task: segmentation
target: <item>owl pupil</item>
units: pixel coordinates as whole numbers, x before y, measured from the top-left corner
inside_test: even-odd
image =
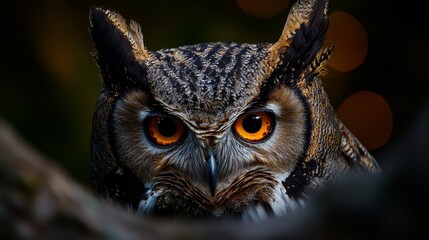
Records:
[[[157,126],[159,133],[166,137],[170,137],[174,135],[175,134],[177,130],[177,126],[175,121],[171,118],[165,117],[160,117],[158,121]]]
[[[260,116],[255,114],[248,114],[243,120],[243,129],[249,133],[255,133],[259,131],[261,129],[262,125],[262,120]]]

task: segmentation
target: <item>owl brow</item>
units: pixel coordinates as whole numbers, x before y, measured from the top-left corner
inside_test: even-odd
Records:
[[[277,108],[270,106],[273,105],[269,103],[268,100],[269,99],[257,99],[250,103],[244,108],[239,112],[238,112],[237,116],[244,114],[259,112],[271,112],[277,115],[279,111],[276,110]]]
[[[151,103],[149,104],[150,108],[149,115],[162,115],[167,116],[169,115],[178,116],[177,112],[176,112],[172,109],[166,104],[161,101],[156,100],[158,99],[153,98]]]

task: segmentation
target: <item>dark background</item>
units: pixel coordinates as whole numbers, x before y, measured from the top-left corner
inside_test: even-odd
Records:
[[[117,10],[127,19],[133,19],[141,24],[146,47],[150,50],[174,47],[202,42],[229,41],[255,43],[276,41],[282,30],[290,4],[281,12],[272,16],[254,17],[242,10],[234,0],[210,1],[70,1],[18,1],[8,2],[1,11],[2,33],[0,96],[0,117],[9,122],[36,148],[49,157],[56,160],[73,177],[89,188],[89,155],[91,121],[96,99],[101,87],[101,79],[96,66],[90,54],[92,47],[87,31],[89,7],[95,5]],[[364,91],[370,91],[385,103],[380,110],[364,112],[377,104],[358,100],[351,110],[356,115],[364,118],[352,117],[348,126],[359,125],[355,133],[363,139],[381,136],[376,130],[384,128],[383,137],[370,150],[383,168],[387,168],[395,161],[404,161],[411,165],[416,163],[415,159],[405,157],[398,159],[394,157],[402,149],[412,149],[417,157],[426,158],[422,148],[427,147],[426,124],[420,120],[429,113],[428,84],[429,52],[427,32],[427,11],[416,0],[397,2],[382,0],[373,1],[351,0],[347,1],[331,0],[329,12],[340,11],[347,12],[360,22],[366,32],[367,44],[365,61],[348,72],[340,72],[329,66],[329,74],[323,78],[325,86],[334,108],[338,109],[351,95]],[[388,113],[379,118],[373,116],[375,112]]]

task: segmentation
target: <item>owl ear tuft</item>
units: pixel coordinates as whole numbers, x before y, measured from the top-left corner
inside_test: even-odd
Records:
[[[105,9],[97,7],[91,7],[89,17],[90,22],[89,31],[90,36],[95,48],[94,56],[102,73],[105,85],[117,84],[125,78],[133,82],[138,82],[138,78],[144,77],[144,67],[142,63],[144,59],[150,58],[150,54],[145,48],[143,42],[143,37],[140,30],[140,26],[132,20],[128,25],[122,16],[115,12]]]
[[[294,74],[301,74],[302,71],[306,69],[308,65],[312,63],[315,58],[322,47],[325,40],[329,23],[329,19],[327,16],[328,0],[298,0],[291,9],[279,40],[270,47],[270,61],[272,66],[281,66],[283,69],[294,72]]]

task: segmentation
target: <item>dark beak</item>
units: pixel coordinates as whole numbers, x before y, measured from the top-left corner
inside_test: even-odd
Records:
[[[209,184],[212,197],[213,195],[214,197],[216,193],[217,181],[217,173],[216,162],[216,158],[212,150],[211,152],[211,149],[207,160],[208,165],[209,177]]]

